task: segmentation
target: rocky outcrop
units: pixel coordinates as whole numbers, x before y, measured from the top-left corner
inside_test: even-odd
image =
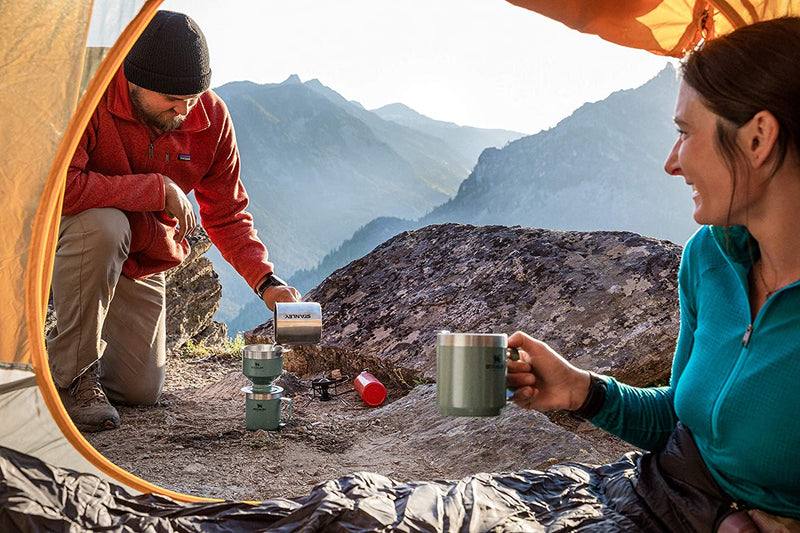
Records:
[[[212,320],[218,308],[222,293],[222,286],[210,260],[202,255],[210,249],[212,244],[205,230],[200,226],[188,239],[192,249],[189,255],[181,264],[165,272],[166,286],[166,344],[168,353],[182,346],[190,339],[196,343],[205,342],[208,346],[223,342],[228,334],[225,324]]]
[[[401,457],[412,457],[426,461],[434,471],[442,471],[447,478],[456,479],[481,471],[492,472],[506,472],[524,469],[542,469],[555,462],[572,461],[596,464],[615,460],[630,447],[615,440],[611,445],[601,445],[592,439],[551,422],[544,414],[534,411],[526,411],[513,404],[508,405],[500,416],[488,418],[470,417],[450,417],[441,415],[437,410],[435,384],[423,384],[413,388],[408,394],[378,409],[364,413],[364,419],[377,422],[391,429],[393,437],[389,443],[378,442],[369,444],[373,452],[384,450],[392,451]]]
[[[391,389],[389,401],[369,415],[384,422],[396,420],[391,447],[417,449],[423,456],[428,442],[437,442],[430,464],[466,462],[468,469],[479,463],[487,470],[542,467],[543,462],[571,460],[598,462],[612,461],[632,447],[591,426],[558,413],[540,414],[509,405],[499,417],[480,418],[444,417],[436,409],[435,382],[436,370],[435,337],[437,331],[507,333],[522,330],[547,342],[577,366],[613,376],[634,386],[667,383],[679,325],[677,277],[681,248],[675,244],[625,232],[569,232],[517,227],[443,224],[399,234],[358,260],[338,270],[305,297],[321,304],[323,312],[323,337],[318,346],[295,346],[285,355],[284,368],[304,377],[338,369],[352,376],[367,368]],[[245,334],[245,342],[272,342],[272,321]]]
[[[508,333],[521,330],[543,340],[580,367],[615,376],[635,386],[667,381],[678,331],[677,272],[681,248],[672,243],[625,232],[569,232],[516,227],[443,224],[403,233],[333,274],[305,297],[321,304],[323,311],[323,337],[319,346],[295,346],[286,360],[286,368],[302,374],[340,368],[352,373],[367,368],[382,380],[404,385],[435,380],[435,336],[437,331]],[[270,322],[246,334],[245,339],[270,338],[273,326]]]

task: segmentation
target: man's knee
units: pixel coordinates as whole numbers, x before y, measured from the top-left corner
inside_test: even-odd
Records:
[[[163,386],[164,378],[163,374],[143,379],[139,379],[116,386],[103,384],[105,390],[108,397],[114,402],[128,405],[149,406],[155,405],[159,401]]]
[[[137,390],[132,391],[128,391],[125,397],[119,400],[120,402],[128,405],[147,406],[154,406],[158,401],[161,394],[161,387],[148,387],[150,388],[137,387]]]

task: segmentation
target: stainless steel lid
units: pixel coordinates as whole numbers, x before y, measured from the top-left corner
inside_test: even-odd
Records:
[[[283,388],[279,386],[273,385],[270,386],[269,392],[253,392],[253,385],[241,388],[241,390],[246,394],[246,398],[250,400],[261,400],[280,399],[282,396]]]
[[[503,348],[507,347],[507,342],[508,338],[507,334],[469,333],[452,333],[448,331],[439,331],[437,334],[437,345],[442,346],[465,347],[498,347]]]
[[[270,359],[283,357],[283,354],[290,350],[279,344],[250,344],[243,347],[243,357],[250,359]]]

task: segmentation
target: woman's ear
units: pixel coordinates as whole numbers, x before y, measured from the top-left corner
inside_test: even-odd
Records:
[[[742,126],[739,131],[741,143],[748,160],[754,169],[762,166],[770,159],[777,142],[780,127],[778,121],[770,111],[762,110],[754,115],[752,119]]]

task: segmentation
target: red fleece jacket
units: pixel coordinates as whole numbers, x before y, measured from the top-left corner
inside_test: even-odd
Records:
[[[68,171],[63,214],[72,215],[91,208],[112,207],[122,210],[130,221],[132,236],[129,255],[122,272],[130,278],[143,278],[179,264],[188,254],[189,245],[185,239],[179,244],[174,241],[176,221],[165,215],[164,175],[169,177],[187,194],[194,189],[202,225],[223,256],[253,288],[272,268],[266,248],[256,235],[251,216],[246,210],[248,197],[239,177],[240,163],[232,121],[223,101],[211,90],[204,92],[179,129],[161,135],[151,142],[147,127],[136,118],[130,102],[127,82],[121,67],[97,107],[79,143]]]

